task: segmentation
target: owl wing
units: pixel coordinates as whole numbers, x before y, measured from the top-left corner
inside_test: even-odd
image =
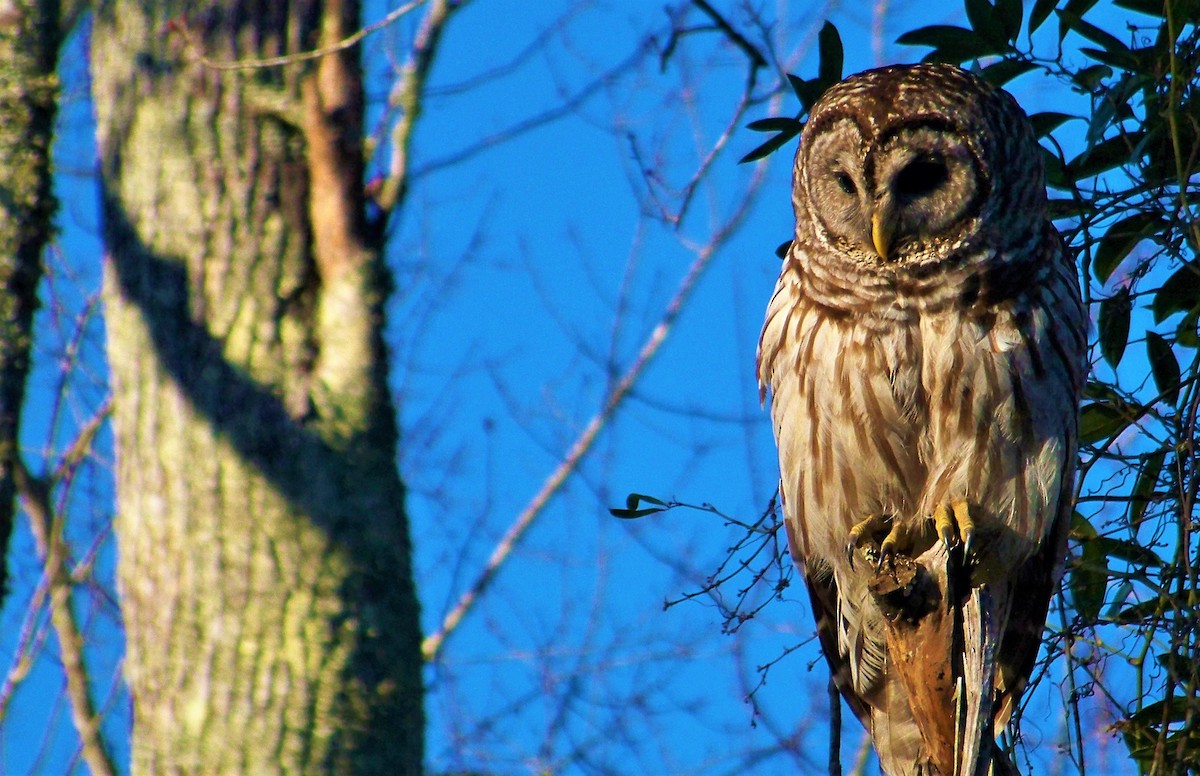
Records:
[[[843,618],[861,616],[861,611],[846,611],[833,572],[818,559],[805,560],[799,552],[792,520],[787,520],[786,526],[791,552],[801,571],[810,597],[818,639],[835,685],[851,710],[871,735],[881,761],[885,763],[917,763],[922,761],[924,746],[920,729],[911,711],[909,697],[903,683],[890,672],[886,663],[874,672],[869,685],[863,683],[865,653],[865,642],[882,633],[862,633],[857,627],[848,627],[842,623]],[[850,639],[855,645],[846,650],[847,639],[839,632],[859,635]],[[861,606],[869,606],[864,589]]]
[[[997,662],[995,728],[1000,729],[1007,724],[1031,674],[1043,641],[1043,634],[1049,606],[1061,577],[1073,501],[1071,490],[1065,487],[1060,495],[1058,513],[1051,532],[1036,553],[1023,563],[1014,576],[1011,590],[1012,600],[1021,603],[1010,612]]]
[[[1074,498],[1073,484],[1077,453],[1077,415],[1067,419],[1058,498],[1050,526],[1037,549],[1010,578],[1013,601],[1020,602],[1010,614],[997,664],[995,726],[999,728],[1006,725],[1033,669],[1041,644],[1049,605],[1063,573]],[[1069,396],[1072,407],[1078,407],[1087,375],[1086,342],[1087,322],[1072,254],[1053,225],[1046,224],[1039,260],[1051,268],[1050,279],[1038,290],[1041,307],[1057,313],[1044,319],[1053,322],[1046,330],[1026,332],[1026,338],[1046,340],[1034,348],[1055,354],[1065,379],[1055,387],[1062,394]]]

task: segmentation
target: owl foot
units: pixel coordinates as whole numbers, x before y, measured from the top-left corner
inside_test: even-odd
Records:
[[[975,531],[975,523],[969,512],[968,504],[964,501],[959,501],[949,505],[941,504],[934,509],[933,518],[936,531],[947,551],[951,550],[962,540],[964,558],[970,554]]]
[[[875,571],[879,571],[886,561],[910,549],[913,542],[912,528],[888,515],[872,514],[850,528],[846,549],[849,563],[853,568],[855,551],[861,550],[868,561],[873,564]]]
[[[860,550],[878,572],[889,559],[906,554],[914,556],[928,548],[930,539],[928,532],[929,523],[924,521],[908,522],[894,519],[891,515],[871,514],[850,529],[846,549],[849,564],[853,567],[856,552]],[[964,557],[969,557],[976,530],[975,523],[965,500],[941,505],[935,508],[932,517],[933,529],[948,552],[961,543]]]
[[[854,558],[856,551],[862,550],[869,560],[874,562],[879,553],[874,545],[874,537],[887,531],[892,519],[888,516],[877,514],[872,514],[850,528],[846,548],[846,556],[852,569],[854,565]]]

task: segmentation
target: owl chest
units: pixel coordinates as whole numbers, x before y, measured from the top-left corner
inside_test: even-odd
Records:
[[[867,327],[850,322],[814,320],[803,341],[795,388],[810,420],[803,432],[807,437],[806,449],[796,449],[816,475],[814,486],[804,489],[815,509],[833,508],[844,514],[862,515],[877,509],[910,514],[921,511],[930,499],[929,491],[963,479],[957,475],[972,466],[977,455],[1013,433],[1004,411],[1006,381],[999,378],[1002,359],[992,348],[986,331],[969,321],[933,317],[887,328]]]

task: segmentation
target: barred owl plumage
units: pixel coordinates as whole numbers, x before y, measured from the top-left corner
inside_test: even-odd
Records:
[[[767,311],[757,359],[763,395],[768,390],[780,461],[781,492],[792,553],[809,588],[821,643],[842,694],[871,734],[882,765],[890,776],[1009,773],[1015,770],[995,743],[1034,665],[1050,597],[1058,581],[1070,515],[1078,407],[1085,371],[1086,322],[1073,264],[1049,219],[1039,151],[1028,118],[1009,95],[959,68],[919,64],[866,71],[834,86],[813,107],[796,156],[793,195],[795,236]]]

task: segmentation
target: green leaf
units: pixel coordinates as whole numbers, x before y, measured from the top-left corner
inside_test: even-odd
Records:
[[[1094,379],[1091,379],[1086,382],[1084,389],[1084,397],[1091,400],[1104,401],[1119,404],[1121,401],[1120,395],[1115,391],[1111,385],[1106,382]]]
[[[644,501],[651,504],[663,507],[668,506],[667,503],[655,497],[643,494],[632,493],[627,496],[627,506],[632,509],[638,506],[639,501]]]
[[[1003,59],[983,68],[980,74],[986,81],[994,86],[1003,86],[1015,78],[1036,68],[1035,64],[1027,61],[1012,59]]]
[[[930,46],[935,49],[926,59],[936,56],[940,61],[961,62],[976,59],[991,54],[1005,53],[1008,47],[994,45],[972,30],[948,25],[932,25],[908,32],[900,36],[896,42],[902,45]]]
[[[1029,117],[1034,129],[1035,137],[1040,138],[1048,135],[1068,120],[1074,119],[1078,117],[1067,114],[1055,112],[1041,112],[1030,115]]]
[[[1115,0],[1114,5],[1118,7],[1161,19],[1165,19],[1167,4],[1162,0]],[[1200,3],[1195,0],[1174,0],[1171,4],[1175,20],[1190,20],[1193,24],[1200,15]]]
[[[968,21],[973,31],[992,46],[1007,48],[1008,42],[1004,24],[1001,20],[996,10],[988,0],[965,0],[965,8]]]
[[[770,117],[754,121],[747,125],[747,129],[754,131],[763,132],[784,131],[801,128],[804,124],[797,119],[785,117]]]
[[[827,86],[821,84],[819,79],[804,79],[789,73],[787,77],[790,85],[802,105],[802,115],[808,113],[819,98]]]
[[[1076,18],[1082,18],[1090,8],[1096,4],[1097,0],[1067,0],[1066,5],[1059,11],[1055,13],[1066,13]],[[1060,17],[1059,24],[1059,42],[1061,43],[1067,34],[1068,28]]]
[[[1105,80],[1112,77],[1113,71],[1111,67],[1103,64],[1097,64],[1085,68],[1071,75],[1071,79],[1086,92],[1092,93],[1096,92]]]
[[[1156,598],[1135,604],[1122,610],[1115,620],[1116,624],[1131,624],[1141,622],[1148,618],[1158,618],[1168,615],[1189,614],[1193,607],[1189,597],[1196,595],[1197,591],[1185,589],[1177,592],[1161,595]]]
[[[1146,456],[1140,468],[1138,476],[1131,494],[1128,522],[1135,533],[1140,529],[1143,517],[1150,499],[1156,488],[1164,460],[1166,451],[1161,449]]]
[[[1188,698],[1183,696],[1173,696],[1168,699],[1162,699],[1144,707],[1136,713],[1129,717],[1129,721],[1136,724],[1151,725],[1160,725],[1164,720],[1168,723],[1181,722],[1188,718],[1191,704]]]
[[[1111,34],[1083,20],[1080,14],[1064,9],[1057,12],[1061,24],[1109,52],[1115,54],[1123,53],[1133,60],[1129,48],[1120,40]],[[1072,3],[1067,3],[1069,8]]]
[[[1081,555],[1073,560],[1070,580],[1070,587],[1075,608],[1080,617],[1086,622],[1094,622],[1098,619],[1100,610],[1103,604],[1109,571],[1106,556],[1099,541],[1094,528],[1083,516],[1076,512],[1072,522],[1072,533],[1081,543]]]
[[[1089,146],[1099,143],[1107,135],[1112,133],[1114,128],[1118,134],[1123,131],[1122,123],[1135,117],[1130,102],[1136,98],[1148,87],[1152,91],[1155,86],[1155,76],[1142,74],[1132,75],[1125,73],[1107,88],[1101,88],[1088,126],[1087,141]],[[1145,143],[1151,135],[1147,133],[1140,142]],[[1156,128],[1156,124],[1151,124],[1152,131]]]
[[[1118,7],[1156,17],[1160,18],[1164,18],[1165,4],[1162,0],[1114,0],[1114,5]]]
[[[1097,400],[1085,406],[1081,409],[1079,428],[1079,443],[1083,445],[1096,443],[1110,438],[1120,433],[1130,424],[1132,415],[1131,408]]]
[[[1185,315],[1176,330],[1176,345],[1194,349],[1200,347],[1200,306]]]
[[[1072,513],[1069,531],[1069,537],[1076,540],[1085,541],[1091,540],[1097,538],[1099,534],[1089,520],[1076,510]]]
[[[1169,228],[1169,223],[1159,214],[1151,212],[1139,212],[1117,222],[1111,226],[1100,240],[1093,257],[1092,268],[1092,275],[1101,284],[1105,283],[1116,268],[1141,240],[1155,234],[1165,233]]]
[[[1194,657],[1177,651],[1160,654],[1156,657],[1156,662],[1170,673],[1174,682],[1185,682],[1195,668]]]
[[[739,164],[751,162],[765,157],[781,147],[800,133],[800,128],[796,127],[782,132],[753,149],[739,160]]]
[[[626,499],[626,509],[610,508],[609,512],[615,517],[622,519],[635,519],[664,511],[670,508],[666,502],[649,495],[634,493],[630,493]],[[644,501],[655,506],[651,508],[639,509],[640,503]]]
[[[1049,218],[1054,221],[1065,219],[1078,219],[1089,204],[1070,198],[1051,198],[1047,202]],[[1068,188],[1060,185],[1055,188]]]
[[[664,511],[662,508],[650,508],[639,510],[633,510],[614,508],[610,508],[609,511],[611,515],[620,519],[637,519],[646,516]]]
[[[1184,265],[1165,281],[1155,295],[1152,305],[1155,321],[1160,322],[1176,312],[1183,311],[1192,311],[1200,307],[1200,262],[1193,261]]]
[[[1137,70],[1140,66],[1139,59],[1135,54],[1127,49],[1123,51],[1111,51],[1087,47],[1080,47],[1079,51],[1084,54],[1090,59],[1124,70]]]
[[[1121,581],[1104,613],[1104,619],[1109,620],[1114,620],[1118,616],[1122,606],[1133,590],[1133,584],[1127,579]]]
[[[1177,403],[1181,376],[1179,364],[1170,345],[1165,339],[1155,332],[1147,332],[1146,338],[1147,352],[1156,386],[1164,401],[1173,406]]]
[[[1067,164],[1067,172],[1073,180],[1092,177],[1101,173],[1132,162],[1137,148],[1146,133],[1139,131],[1135,131],[1107,139],[1085,151]]]
[[[1092,541],[1103,553],[1106,557],[1119,559],[1138,567],[1160,569],[1164,564],[1163,560],[1151,550],[1133,541],[1104,537],[1098,537]]]
[[[1047,185],[1054,188],[1071,191],[1073,187],[1067,168],[1055,152],[1043,146],[1038,146],[1041,150],[1044,170]]]
[[[818,35],[818,52],[819,56],[818,79],[826,88],[842,79],[844,48],[838,30],[831,22],[826,21]]]
[[[1128,342],[1132,305],[1128,288],[1122,288],[1101,302],[1098,317],[1098,326],[1099,342],[1103,358],[1114,368],[1119,365]]]
[[[1004,31],[1004,36],[1007,41],[1015,42],[1019,35],[1023,16],[1023,5],[1022,0],[996,0],[995,7]]]
[[[1058,0],[1036,0],[1031,13],[1028,28],[1030,35],[1039,28],[1054,10]]]

